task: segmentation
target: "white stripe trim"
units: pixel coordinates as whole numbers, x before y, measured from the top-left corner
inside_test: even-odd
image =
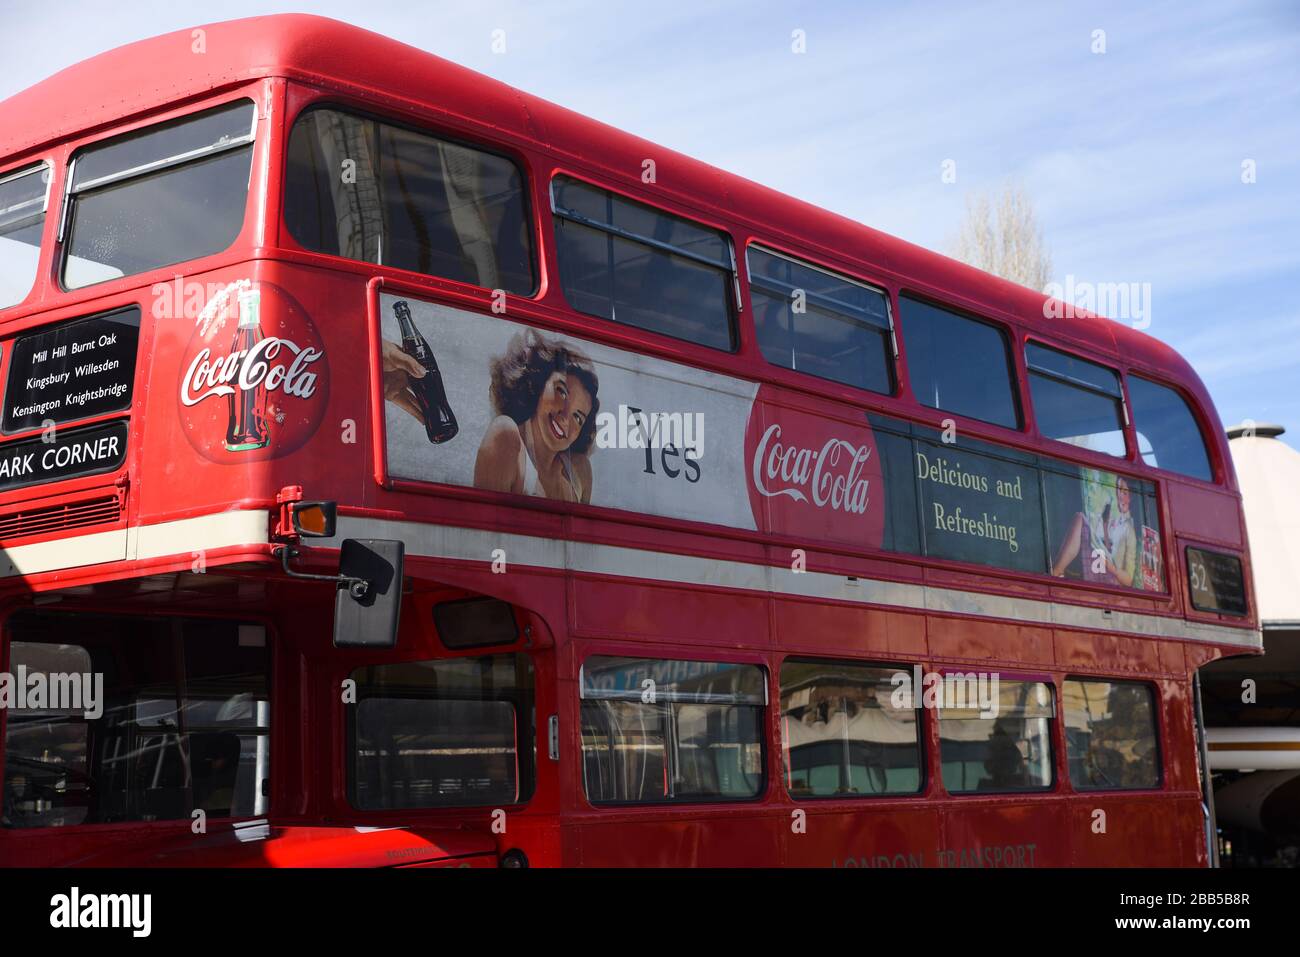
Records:
[[[582,542],[401,521],[361,519],[345,516],[339,518],[336,538],[318,541],[324,547],[337,547],[343,538],[402,539],[409,555],[490,563],[494,549],[504,549],[510,563],[563,571],[688,584],[918,610],[1153,637],[1210,642],[1253,648],[1262,648],[1261,631],[1237,629],[1176,618],[1100,608],[866,578],[852,582],[845,576],[819,572],[796,573],[781,567]]]
[[[242,545],[258,545],[269,543],[269,512],[241,510],[206,515],[184,520],[147,525],[132,529],[136,534],[136,549],[131,558],[146,559]]]
[[[48,542],[43,542],[4,549],[0,567],[0,578],[34,574],[71,567],[123,560],[128,556],[128,529],[119,529]]]
[[[230,546],[266,544],[269,540],[269,513],[264,511],[239,510],[168,522],[70,537],[53,541],[18,546],[0,550],[0,578],[19,576],[125,560],[156,558],[179,554],[187,554]]]
[[[337,548],[343,538],[382,538],[403,540],[410,555],[490,564],[494,549],[504,549],[512,564],[578,573],[695,585],[996,619],[1107,632],[1262,648],[1262,632],[1188,621],[1176,618],[914,584],[814,572],[796,573],[781,567],[590,543],[403,521],[361,519],[342,516],[334,539],[317,540],[320,546]],[[10,548],[0,553],[0,578],[129,559],[148,559],[241,545],[268,544],[270,513],[258,510],[239,510]]]

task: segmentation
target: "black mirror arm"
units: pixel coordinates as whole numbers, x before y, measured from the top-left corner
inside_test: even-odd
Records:
[[[289,567],[290,559],[299,555],[298,549],[292,546],[284,545],[276,549],[280,555],[283,572],[289,577],[302,580],[323,581],[331,582],[338,586],[346,586],[352,598],[360,600],[367,594],[371,587],[371,583],[364,579],[356,577],[343,575],[322,575],[298,572]]]

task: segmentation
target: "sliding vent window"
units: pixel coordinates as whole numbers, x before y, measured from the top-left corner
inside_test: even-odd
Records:
[[[1186,401],[1175,390],[1135,376],[1129,376],[1128,385],[1139,452],[1146,464],[1207,481],[1212,480],[1211,468],[1202,433]]]
[[[182,120],[149,128],[82,151],[73,158],[70,170],[66,251],[62,277],[65,287],[73,289],[221,252],[234,243],[244,223],[257,111],[252,101],[244,100]]]
[[[1062,352],[1032,343],[1025,348],[1035,419],[1039,430],[1045,437],[1117,457],[1125,457],[1123,398],[1118,374],[1110,369]]]
[[[751,299],[759,344],[765,358],[773,364],[870,391],[886,394],[893,392],[892,339],[887,297],[880,291],[841,276],[759,248],[749,248],[747,257]]]
[[[903,297],[901,309],[907,363],[914,393],[923,405],[1013,429],[1021,427],[1010,354],[1004,334],[993,325],[968,318],[915,299]]]
[[[593,804],[689,802],[751,799],[759,795],[763,782],[762,722],[766,695],[765,672],[755,665],[676,660],[659,660],[613,657],[591,657],[583,665],[581,687],[581,720],[583,767],[586,795]]]
[[[781,732],[787,788],[793,798],[850,797],[919,793],[923,779],[917,709],[896,704],[897,674],[912,672],[906,667],[870,667],[831,661],[786,661],[781,668]]]
[[[553,208],[561,282],[567,302],[580,312],[721,350],[733,350],[735,343],[732,319],[732,293],[735,281],[734,256],[725,234],[562,176],[553,182]]]
[[[0,309],[14,305],[25,299],[31,290],[37,273],[40,245],[46,213],[50,175],[49,168],[44,165],[0,175]]]
[[[515,163],[503,157],[391,124],[322,107],[305,112],[296,120],[290,137],[285,189],[285,220],[294,239],[306,249],[368,263],[380,264],[518,295],[531,295],[537,286],[524,179]]]
[[[1148,686],[1134,683],[1074,679],[1065,681],[1062,689],[1069,774],[1073,786],[1079,790],[1153,789],[1160,785],[1160,765],[1152,691]]]

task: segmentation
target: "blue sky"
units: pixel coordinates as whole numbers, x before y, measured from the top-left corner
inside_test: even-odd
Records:
[[[946,252],[972,192],[1019,179],[1036,203],[1059,282],[1151,283],[1149,333],[1168,341],[1197,366],[1228,425],[1248,417],[1287,425],[1290,444],[1300,446],[1300,2],[922,3],[606,2],[282,3],[241,0],[106,4],[61,0],[56,31],[47,6],[0,0],[0,98],[73,62],[133,39],[218,19],[292,10],[330,15],[403,40],[604,121],[917,243]],[[957,182],[941,182],[941,163],[956,161]],[[1256,183],[1242,183],[1242,161],[1255,161]],[[791,52],[794,30],[805,31],[806,53]],[[1105,30],[1105,54],[1092,53],[1094,30]],[[505,30],[505,53],[492,52],[493,30]]]

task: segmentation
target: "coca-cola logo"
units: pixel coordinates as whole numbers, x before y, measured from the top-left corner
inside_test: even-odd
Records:
[[[826,539],[878,547],[884,534],[885,492],[874,435],[869,427],[822,417],[763,401],[761,390],[751,414],[746,439],[751,505],[759,528],[808,540]]]
[[[233,352],[222,358],[212,358],[210,349],[203,349],[192,362],[182,385],[181,402],[190,407],[210,396],[232,395],[239,390],[254,390],[263,385],[271,392],[281,388],[286,394],[308,399],[314,394],[317,378],[316,373],[307,371],[307,367],[323,357],[323,352],[311,347],[299,345],[288,339],[269,337],[256,342],[251,348]],[[274,363],[283,349],[292,354],[292,360],[288,367]]]
[[[291,295],[272,283],[242,279],[223,286],[210,297],[195,319],[193,332],[180,369],[178,405],[184,432],[191,445],[209,460],[225,463],[256,461],[288,454],[302,445],[318,427],[323,416],[328,390],[328,369],[323,342],[306,313]]]
[[[826,507],[859,514],[865,512],[870,502],[870,478],[864,473],[874,450],[869,444],[857,445],[839,438],[829,438],[819,451],[780,442],[782,430],[780,424],[772,424],[764,433],[753,456],[752,473],[754,487],[764,497],[788,496],[798,502],[811,502],[819,508]]]

